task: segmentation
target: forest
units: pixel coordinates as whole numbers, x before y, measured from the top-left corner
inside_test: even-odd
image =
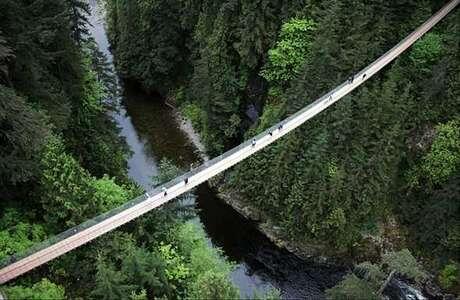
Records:
[[[379,299],[381,285],[394,274],[417,283],[430,278],[447,293],[460,295],[460,86],[460,9],[456,9],[416,44],[366,84],[294,132],[224,174],[218,183],[220,191],[237,194],[242,204],[259,213],[266,222],[279,229],[282,239],[300,244],[320,246],[322,254],[353,263],[352,271],[335,287],[325,292],[330,299]],[[437,0],[323,0],[100,0],[105,4],[107,28],[118,76],[139,83],[146,92],[159,95],[173,103],[198,131],[210,156],[216,156],[299,110],[383,54],[438,10],[445,2]],[[83,0],[0,0],[0,261],[82,222],[118,206],[145,192],[128,177],[127,159],[132,155],[110,113],[117,109],[114,103],[115,72],[88,33],[89,3]],[[203,229],[188,220],[194,208],[180,205],[177,201],[148,214],[5,285],[0,290],[9,299],[227,299],[241,296],[229,277],[233,267],[218,248],[210,247]],[[164,159],[152,184],[161,184],[184,171]],[[277,291],[253,298],[279,298]],[[182,197],[194,197],[193,192]]]
[[[245,161],[227,174],[220,184],[226,192],[238,193],[244,205],[259,212],[265,220],[279,228],[283,239],[306,245],[318,245],[331,256],[350,258],[355,263],[379,263],[388,251],[408,249],[419,259],[446,291],[459,294],[460,288],[460,167],[460,11],[456,9],[409,50],[362,87],[285,138]],[[439,9],[445,1],[392,0],[388,1],[294,0],[146,1],[107,0],[109,34],[120,76],[142,83],[144,90],[156,93],[175,103],[200,133],[210,155],[216,156],[290,115],[340,83],[387,51]]]
[[[89,3],[82,0],[1,0],[0,5],[0,255],[0,260],[15,259],[15,255],[48,238],[122,204],[144,193],[143,189],[128,177],[127,162],[130,152],[109,112],[115,110],[114,95],[115,73],[88,33]],[[209,247],[203,229],[187,221],[194,208],[179,205],[175,202],[145,216],[27,274],[14,281],[0,287],[1,296],[10,299],[122,299],[239,298],[238,289],[231,283],[229,276],[232,266],[217,248]],[[159,175],[152,179],[154,184],[161,184],[182,172],[169,161],[165,160],[160,163]],[[183,197],[195,197],[192,193]]]

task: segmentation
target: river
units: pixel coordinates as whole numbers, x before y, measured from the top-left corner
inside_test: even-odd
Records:
[[[203,227],[208,236],[210,246],[221,248],[228,259],[235,263],[235,268],[231,275],[233,283],[239,288],[242,297],[252,296],[255,291],[260,293],[272,287],[279,289],[283,298],[298,299],[320,299],[324,297],[324,290],[332,286],[343,276],[343,272],[337,269],[305,262],[287,251],[276,246],[257,230],[255,226],[218,198],[215,193],[206,183],[196,189],[196,206],[198,210],[196,221]],[[158,162],[163,158],[168,158],[178,166],[185,169],[189,168],[191,163],[196,163],[201,160],[197,150],[184,131],[182,131],[172,109],[163,103],[162,99],[148,95],[133,83],[123,83],[120,87],[121,92],[119,109],[113,116],[133,153],[128,162],[130,177],[144,188],[150,187],[152,176],[156,175]],[[109,61],[113,60],[103,23],[102,9],[95,0],[91,0],[90,30],[101,51],[108,57]]]

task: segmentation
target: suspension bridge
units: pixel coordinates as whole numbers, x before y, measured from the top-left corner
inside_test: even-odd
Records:
[[[447,15],[459,4],[460,0],[453,0],[448,3],[429,19],[390,50],[361,71],[351,76],[348,80],[291,116],[249,140],[221,155],[207,162],[185,174],[130,201],[119,207],[85,222],[45,241],[33,247],[24,253],[11,256],[0,265],[0,284],[5,283],[78,247],[158,207],[231,167],[269,145],[303,124],[348,94],[368,80],[396,58],[413,44]]]

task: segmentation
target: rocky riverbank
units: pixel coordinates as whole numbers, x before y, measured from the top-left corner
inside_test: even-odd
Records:
[[[259,231],[266,236],[275,244],[279,247],[286,249],[300,258],[304,260],[311,261],[321,264],[336,265],[344,266],[345,265],[350,265],[350,259],[343,259],[349,256],[345,253],[332,252],[326,245],[299,242],[290,240],[285,236],[281,228],[271,223],[269,218],[261,212],[254,208],[245,204],[238,192],[230,190],[223,185],[219,183],[220,179],[211,180],[211,185],[218,190],[218,197],[231,206],[244,217],[254,222],[254,223]]]
[[[391,216],[377,225],[377,229],[371,233],[363,233],[362,240],[354,245],[353,251],[349,251],[333,248],[327,245],[316,242],[298,240],[294,241],[285,235],[282,228],[272,223],[270,217],[247,203],[243,197],[236,191],[226,185],[222,176],[211,180],[211,184],[218,192],[218,197],[231,206],[243,216],[255,223],[259,231],[261,232],[279,247],[286,249],[302,259],[312,261],[323,264],[330,264],[344,266],[350,266],[357,262],[368,261],[375,261],[379,259],[383,253],[408,247],[398,222]]]
[[[399,226],[394,218],[388,218],[385,223],[380,224],[378,233],[373,235],[368,234],[363,236],[363,241],[356,248],[353,254],[340,252],[334,250],[324,245],[291,241],[287,237],[283,235],[281,228],[270,223],[269,218],[259,211],[245,204],[238,192],[225,188],[225,184],[222,184],[222,178],[215,178],[210,184],[219,191],[218,197],[231,206],[243,216],[256,224],[257,229],[279,247],[284,248],[298,257],[303,260],[310,261],[324,265],[331,265],[339,267],[344,267],[351,270],[353,265],[358,262],[378,260],[383,252],[401,249],[407,245],[400,230]],[[429,299],[455,299],[455,295],[445,294],[436,283],[433,275],[427,272],[427,278],[419,283],[409,280],[405,276],[392,279],[390,283],[383,293],[386,299],[416,299],[420,300]]]
[[[191,122],[191,121],[182,116],[182,115],[179,110],[178,110],[174,108],[174,113],[176,120],[177,121],[179,125],[181,130],[187,134],[187,136],[192,143],[196,148],[199,156],[200,156],[203,161],[205,161],[209,160],[209,156],[206,153],[206,149],[200,138],[199,134],[195,131]]]

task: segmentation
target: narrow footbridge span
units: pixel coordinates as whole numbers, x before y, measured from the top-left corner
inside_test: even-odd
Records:
[[[381,70],[415,42],[448,14],[459,4],[460,0],[452,0],[428,20],[394,47],[371,64],[331,91],[291,116],[251,139],[232,149],[220,156],[206,162],[197,168],[121,206],[68,230],[37,245],[26,252],[15,256],[11,256],[0,265],[0,284],[5,283],[82,245],[154,209],[197,186],[255,153],[292,131],[351,92]]]

